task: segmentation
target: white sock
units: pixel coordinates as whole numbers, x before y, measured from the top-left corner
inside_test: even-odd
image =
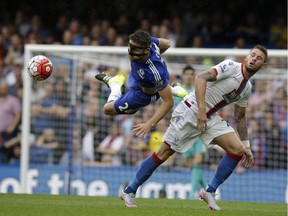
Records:
[[[121,89],[121,85],[119,85],[119,84],[115,82],[116,83],[112,82],[114,83],[109,84],[111,91],[109,96],[107,100],[107,102],[115,101],[116,100],[121,97],[122,94]]]

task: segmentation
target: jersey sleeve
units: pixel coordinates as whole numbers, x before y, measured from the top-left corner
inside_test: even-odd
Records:
[[[158,47],[159,45],[159,39],[155,37],[151,37],[152,43],[155,43]]]
[[[216,73],[216,79],[219,80],[229,77],[234,75],[236,70],[235,70],[237,66],[237,63],[231,60],[225,60],[213,67],[213,68]]]
[[[152,73],[152,77],[151,75],[153,86],[157,91],[161,91],[162,90],[168,85],[170,77],[169,78],[169,74],[165,66],[159,62],[151,62],[151,65],[150,63],[149,67]]]
[[[248,82],[247,85],[248,85],[246,89],[245,87],[245,89],[242,94],[243,94],[241,98],[237,101],[234,103],[241,107],[247,107],[249,98],[251,93],[251,90],[252,86],[250,82]]]

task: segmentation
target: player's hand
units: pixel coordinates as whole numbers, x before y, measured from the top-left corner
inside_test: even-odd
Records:
[[[197,115],[197,126],[198,130],[201,130],[199,131],[204,132],[206,130],[207,126],[207,121],[206,110],[204,109],[199,109]]]
[[[143,137],[146,138],[147,133],[149,133],[151,129],[151,126],[147,123],[140,123],[134,126],[132,131],[136,133],[134,134],[139,137]]]
[[[250,148],[245,148],[245,151],[243,163],[245,167],[252,167],[254,163],[254,157],[252,153]]]

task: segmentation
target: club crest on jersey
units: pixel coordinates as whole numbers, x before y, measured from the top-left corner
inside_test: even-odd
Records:
[[[139,74],[140,78],[144,79],[145,73],[143,69],[141,67],[138,71],[138,76]]]

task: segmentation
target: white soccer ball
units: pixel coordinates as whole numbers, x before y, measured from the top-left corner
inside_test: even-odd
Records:
[[[31,78],[36,81],[41,81],[45,80],[51,75],[53,70],[53,66],[50,60],[46,56],[40,55],[39,55],[32,57],[28,64],[28,73]]]

